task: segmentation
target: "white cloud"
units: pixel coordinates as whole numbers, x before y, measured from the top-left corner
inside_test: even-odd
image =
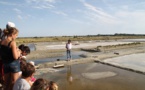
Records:
[[[0,1],[0,4],[7,5],[18,5],[18,4],[7,2],[3,1]]]
[[[101,8],[95,8],[97,7],[90,5],[92,4],[85,3],[83,4],[87,7],[86,8],[90,9],[90,10],[95,12],[100,15],[105,17],[114,18],[112,16],[104,12],[103,12]]]
[[[119,18],[117,18],[114,16],[105,12],[105,11],[102,10],[104,9],[96,7],[88,3],[84,2],[83,1],[84,6],[88,9],[85,11],[85,14],[91,18],[93,18],[91,20],[101,23],[102,23],[106,24],[104,23],[109,24],[116,24],[120,23],[118,19]]]
[[[54,13],[59,15],[68,16],[67,14],[61,11],[53,11]]]
[[[124,5],[120,7],[122,7],[122,9],[127,10],[129,9],[129,6],[128,5]]]
[[[144,19],[145,15],[145,11],[143,10],[139,10],[141,11],[122,11],[116,12],[116,16],[117,16],[126,22],[130,22],[142,24],[143,23],[145,23],[145,17]]]
[[[77,19],[69,18],[70,21],[78,24],[83,24],[84,25],[88,24],[89,26],[89,23],[81,21]]]
[[[18,14],[21,14],[22,12],[22,11],[16,8],[12,9]]]
[[[55,6],[48,4],[41,4],[39,5],[40,4],[32,6],[33,8],[42,9],[50,9],[54,7],[55,7]]]
[[[18,17],[18,19],[22,20],[24,18],[20,15],[16,16]]]
[[[56,0],[43,0],[47,2],[55,3]]]
[[[28,3],[37,3],[44,2],[55,3],[56,0],[24,0]]]
[[[53,4],[57,1],[54,0],[26,0],[26,1],[31,7],[39,9],[50,9],[55,7]]]

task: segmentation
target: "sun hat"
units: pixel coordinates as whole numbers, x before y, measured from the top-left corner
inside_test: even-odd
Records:
[[[8,29],[16,26],[15,25],[13,22],[8,22],[6,25],[7,30]]]

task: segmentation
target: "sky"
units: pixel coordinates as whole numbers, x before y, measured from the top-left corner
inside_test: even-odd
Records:
[[[0,28],[4,29],[8,21],[13,22],[14,22],[16,26],[19,30],[19,37],[32,37],[51,36],[65,36],[88,35],[109,34],[121,33],[134,34],[145,34],[145,0],[0,0]]]

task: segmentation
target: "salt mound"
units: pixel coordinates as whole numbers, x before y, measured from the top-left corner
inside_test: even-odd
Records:
[[[105,78],[112,77],[116,75],[117,75],[117,74],[113,72],[108,71],[106,72],[98,72],[86,73],[82,73],[82,76],[88,79],[98,79]]]

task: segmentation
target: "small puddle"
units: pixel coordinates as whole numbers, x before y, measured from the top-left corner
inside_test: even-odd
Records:
[[[39,64],[49,62],[60,60],[60,61],[63,60],[68,60],[66,58],[66,54],[64,52],[64,56],[60,56],[51,58],[39,59],[35,60],[31,60],[29,61],[34,61],[36,63],[34,64]],[[79,55],[86,53],[87,52],[81,51],[74,51],[76,52],[72,52],[72,60],[75,59],[83,58]]]

